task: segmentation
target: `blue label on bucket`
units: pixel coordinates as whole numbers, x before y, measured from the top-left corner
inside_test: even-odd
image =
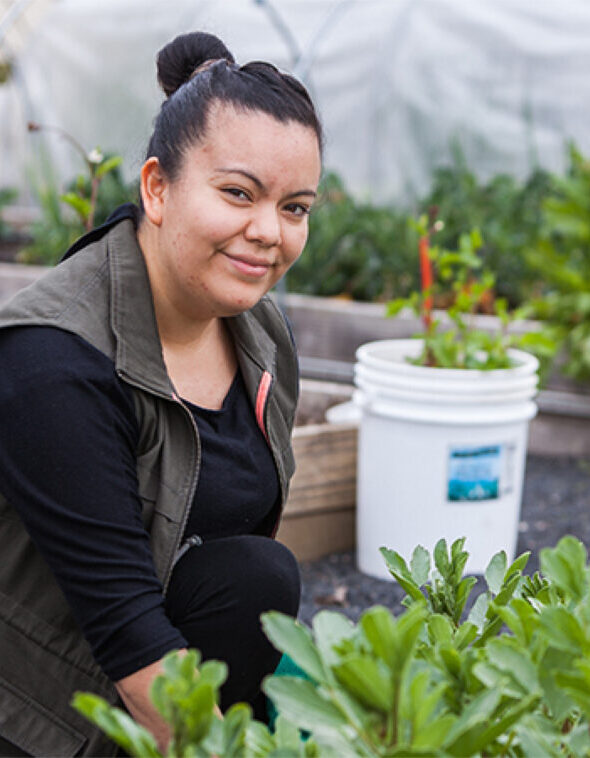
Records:
[[[492,445],[472,448],[451,448],[449,452],[448,473],[448,501],[476,501],[496,499],[500,497],[500,483],[502,467],[502,445]]]

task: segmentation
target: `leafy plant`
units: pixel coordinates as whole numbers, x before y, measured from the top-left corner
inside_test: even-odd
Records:
[[[86,231],[103,222],[113,209],[122,203],[136,199],[137,193],[135,185],[126,186],[119,169],[123,159],[116,155],[104,155],[96,148],[87,153],[74,137],[62,129],[30,123],[29,130],[33,132],[44,130],[56,131],[69,142],[83,160],[86,173],[79,174],[68,186],[65,192],[59,191],[57,179],[47,159],[41,165],[42,180],[37,182],[36,192],[41,208],[41,219],[31,225],[32,243],[19,252],[19,260],[26,263],[55,264],[71,244]]]
[[[506,299],[494,297],[495,277],[490,271],[482,271],[482,261],[478,254],[483,244],[481,232],[476,228],[460,236],[458,249],[451,251],[430,245],[431,235],[445,227],[432,212],[430,218],[424,214],[415,224],[419,234],[419,248],[422,288],[406,298],[398,298],[388,303],[387,312],[392,317],[408,306],[423,320],[424,332],[418,335],[425,342],[422,353],[415,363],[433,367],[490,370],[510,367],[512,363],[508,349],[516,346],[529,348],[544,356],[553,354],[555,345],[546,333],[532,333],[524,335],[509,334],[508,325],[522,314],[518,311],[508,314],[508,305]],[[486,309],[499,319],[500,328],[495,334],[474,328],[473,318],[482,302],[486,303]],[[433,316],[434,299],[441,292],[452,292],[452,300],[446,311],[451,326],[443,326],[440,319]]]
[[[590,380],[590,161],[582,156],[572,144],[570,148],[570,166],[564,178],[553,177],[550,192],[544,201],[540,237],[528,251],[528,261],[542,274],[545,285],[545,291],[542,297],[533,301],[534,313],[553,327],[557,339],[564,349],[563,373],[584,382]]]
[[[408,292],[417,284],[417,273],[412,265],[411,252],[414,246],[416,234],[407,224],[405,213],[392,208],[382,207],[356,201],[346,190],[341,180],[334,174],[329,174],[322,180],[318,201],[311,214],[309,239],[303,255],[288,274],[288,286],[291,291],[326,296],[342,296],[358,300],[382,300],[394,295]]]
[[[409,565],[394,551],[383,550],[392,574],[406,588],[408,609],[396,618],[384,608],[376,607],[365,612],[356,626],[335,612],[322,612],[314,618],[312,632],[280,614],[267,614],[262,618],[268,636],[280,650],[289,654],[313,680],[315,684],[269,678],[264,687],[283,715],[300,728],[308,729],[320,745],[337,745],[341,755],[370,756],[540,756],[582,756],[590,751],[589,721],[590,709],[590,589],[585,547],[572,537],[566,537],[554,548],[541,551],[542,576],[526,577],[522,574],[529,555],[525,554],[509,565],[503,552],[495,555],[484,574],[488,589],[477,597],[466,620],[460,618],[474,582],[461,575],[467,557],[460,539],[448,549],[443,539],[434,550],[435,569],[431,573],[429,553],[417,547]]]
[[[245,755],[246,729],[252,720],[250,707],[244,704],[237,704],[228,709],[222,721],[215,714],[219,688],[227,677],[227,665],[218,661],[200,662],[200,654],[194,649],[181,657],[176,650],[163,658],[163,674],[155,678],[151,691],[151,699],[158,711],[171,728],[171,738],[165,756],[207,756],[214,755],[231,757]],[[126,712],[111,706],[100,697],[86,693],[76,693],[72,703],[74,708],[101,729],[130,755],[155,758],[162,756],[151,733],[136,723]]]
[[[495,295],[506,299],[511,309],[522,305],[539,286],[539,273],[526,258],[523,251],[536,239],[541,221],[543,200],[550,194],[552,174],[538,168],[523,183],[506,174],[497,174],[487,181],[481,181],[470,171],[461,150],[454,146],[452,163],[434,172],[431,190],[418,204],[419,213],[428,213],[430,208],[437,207],[439,217],[445,220],[444,228],[437,235],[439,246],[448,249],[457,249],[461,235],[466,229],[480,228],[484,240],[479,252],[484,267],[495,273]]]
[[[573,537],[563,537],[555,548],[540,550],[541,571],[531,577],[523,574],[529,556],[526,552],[509,565],[503,551],[493,557],[485,572],[486,588],[473,602],[474,578],[463,575],[468,555],[462,538],[449,546],[441,539],[431,555],[422,547],[416,547],[409,564],[393,550],[382,550],[391,573],[406,591],[405,610],[396,617],[383,606],[368,608],[356,625],[340,613],[325,610],[315,615],[311,629],[278,612],[263,613],[262,622],[269,639],[310,677],[270,676],[262,687],[281,713],[273,734],[264,723],[253,721],[248,706],[234,705],[220,721],[212,714],[219,686],[225,677],[224,665],[216,662],[201,664],[195,651],[181,659],[173,653],[164,660],[164,674],[154,683],[151,699],[172,728],[173,738],[167,756],[320,756],[324,757],[437,756],[575,757],[590,754],[590,573],[585,546]],[[123,713],[92,696],[76,694],[74,705],[132,755],[160,756],[150,735]],[[310,739],[301,739],[305,729]]]
[[[0,239],[8,235],[8,226],[2,217],[2,208],[13,202],[17,196],[17,191],[11,188],[0,188]]]

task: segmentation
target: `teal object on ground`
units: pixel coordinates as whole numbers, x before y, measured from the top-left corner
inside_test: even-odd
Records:
[[[289,676],[298,677],[312,681],[310,677],[287,655],[283,654],[272,676]],[[267,711],[269,728],[273,731],[278,712],[272,701],[267,696]]]

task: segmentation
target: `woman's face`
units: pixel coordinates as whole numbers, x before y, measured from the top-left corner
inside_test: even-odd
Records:
[[[295,122],[282,123],[261,112],[236,111],[232,106],[221,105],[212,109],[204,139],[186,151],[180,174],[170,183],[162,173],[156,159],[149,159],[142,172],[142,193],[147,216],[156,230],[150,250],[144,250],[155,298],[165,298],[166,304],[190,319],[205,319],[234,315],[251,307],[266,293],[298,258],[307,239],[309,210],[315,197],[320,174],[320,158],[318,140],[313,130]]]

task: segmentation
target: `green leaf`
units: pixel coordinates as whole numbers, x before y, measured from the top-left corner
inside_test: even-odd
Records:
[[[441,658],[449,674],[453,677],[458,677],[461,673],[461,657],[458,651],[453,646],[441,646],[439,652]]]
[[[478,630],[480,634],[484,627],[490,602],[489,597],[484,594],[480,594],[477,598],[470,611],[467,618],[468,622],[473,624]]]
[[[349,640],[356,636],[356,629],[352,622],[345,616],[341,613],[333,611],[324,610],[317,612],[312,621],[313,631],[317,648],[326,669],[328,669],[340,660],[340,656],[335,649],[345,640]]]
[[[555,647],[582,656],[588,651],[588,641],[581,625],[572,613],[562,607],[549,607],[542,610],[540,617],[540,624],[547,638]]]
[[[247,755],[252,758],[264,758],[270,754],[275,746],[275,742],[274,738],[270,733],[265,725],[257,721],[251,721],[248,725],[245,740]]]
[[[77,692],[72,699],[72,707],[102,730],[106,735],[132,756],[152,758],[162,758],[162,755],[158,749],[153,735],[144,728],[136,723],[130,716],[121,710],[111,706],[102,698],[94,694]]]
[[[478,632],[477,626],[469,621],[465,621],[458,629],[455,634],[454,644],[457,650],[463,650],[469,646],[476,639]]]
[[[518,573],[522,573],[527,564],[530,557],[531,553],[530,551],[526,551],[516,558],[506,571],[506,578],[510,577],[514,574]]]
[[[72,192],[61,195],[60,199],[75,210],[83,222],[87,220],[90,214],[92,207],[90,201]]]
[[[120,156],[113,156],[103,161],[96,169],[95,176],[98,178],[102,177],[116,168],[123,163],[123,158]]]
[[[430,616],[427,621],[430,637],[434,644],[440,644],[451,645],[453,638],[453,627],[447,615],[435,613]]]
[[[450,572],[451,568],[448,555],[447,544],[445,539],[440,539],[436,544],[433,552],[434,562],[437,569],[443,578],[449,580],[450,578]]]
[[[389,712],[393,706],[393,690],[391,676],[387,668],[383,663],[365,655],[358,654],[349,656],[333,669],[338,680],[345,689],[365,707],[378,710],[384,713]]]
[[[241,755],[241,752],[245,745],[246,739],[246,731],[252,719],[252,710],[250,706],[244,703],[237,703],[232,706],[226,711],[222,722],[223,738],[223,742],[222,755],[226,758],[236,758]]]
[[[456,721],[456,716],[446,713],[434,718],[429,722],[428,727],[417,733],[414,738],[412,744],[413,748],[418,749],[434,749],[433,756],[445,755],[437,751],[446,741],[450,730]]]
[[[382,660],[392,669],[401,668],[399,657],[399,644],[395,621],[390,611],[382,606],[374,606],[363,614],[360,620],[360,626],[371,647],[374,654]]]
[[[496,596],[501,590],[507,567],[507,559],[505,551],[501,551],[493,556],[485,570],[485,577],[489,590]]]
[[[527,693],[537,694],[541,691],[537,675],[537,669],[527,654],[527,650],[510,638],[497,638],[489,642],[486,648],[486,653],[490,662],[507,675],[515,679]]]
[[[587,554],[584,545],[577,539],[571,536],[566,536],[560,539],[555,549],[545,548],[540,551],[540,561],[542,572],[547,577],[562,590],[575,599],[581,599],[587,590],[588,580],[586,568]]]
[[[326,682],[327,678],[321,658],[314,644],[309,630],[290,616],[275,611],[271,611],[261,615],[261,622],[265,634],[277,649],[286,654],[309,676],[317,682]]]
[[[275,726],[275,739],[278,747],[282,752],[289,749],[293,750],[295,755],[299,755],[301,744],[301,734],[299,729],[288,721],[285,717],[279,714]]]
[[[485,690],[465,706],[450,730],[445,741],[445,747],[450,754],[459,756],[474,755],[466,747],[462,738],[470,733],[475,727],[479,728],[489,722],[499,703],[502,695],[501,688],[496,687]]]
[[[279,712],[299,728],[313,732],[326,733],[339,730],[347,725],[347,720],[338,708],[320,694],[312,682],[300,678],[283,676],[266,678],[263,683],[263,690],[274,702]]]
[[[424,596],[415,580],[412,576],[411,572],[402,556],[395,551],[382,547],[380,551],[384,558],[388,569],[392,575],[400,585],[414,601],[424,603]]]
[[[509,708],[497,719],[486,719],[486,727],[482,729],[476,727],[464,733],[458,741],[451,747],[447,747],[449,754],[457,756],[478,755],[484,752],[490,745],[519,721],[524,714],[533,711],[539,700],[538,696],[531,695]]]
[[[456,608],[454,616],[455,623],[458,623],[460,619],[466,603],[473,588],[477,583],[477,577],[473,576],[469,576],[463,578],[458,584],[456,592]]]
[[[428,581],[431,566],[429,553],[423,546],[419,545],[413,551],[410,565],[411,575],[412,578],[419,587],[423,585]]]
[[[575,706],[573,701],[557,683],[555,677],[556,672],[571,670],[574,666],[575,656],[554,648],[548,648],[541,658],[538,667],[539,677],[544,693],[544,701],[548,707],[553,718],[558,722],[563,722],[571,713]]]
[[[226,681],[228,673],[228,668],[226,663],[215,660],[209,660],[202,664],[199,669],[200,679],[209,683],[213,688],[218,689]]]

